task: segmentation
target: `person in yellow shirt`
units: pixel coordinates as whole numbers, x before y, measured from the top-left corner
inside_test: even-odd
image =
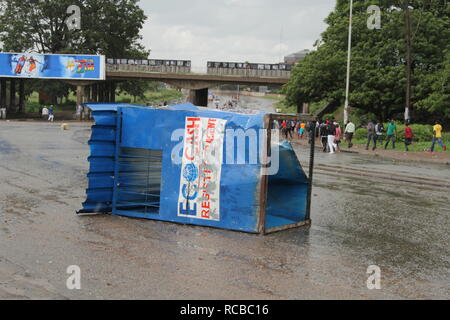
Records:
[[[434,149],[436,142],[443,148],[443,151],[446,151],[446,145],[443,143],[442,138],[442,127],[439,121],[436,121],[435,125],[433,128],[433,137],[431,149],[431,150],[429,151],[434,152]]]
[[[305,132],[306,128],[306,125],[303,121],[300,125],[299,136],[300,134],[300,139],[303,139],[306,131]]]

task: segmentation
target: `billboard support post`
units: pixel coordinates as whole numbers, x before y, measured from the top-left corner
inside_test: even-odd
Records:
[[[6,99],[7,91],[7,84],[6,79],[1,79],[0,82],[0,108],[6,108],[7,98]]]

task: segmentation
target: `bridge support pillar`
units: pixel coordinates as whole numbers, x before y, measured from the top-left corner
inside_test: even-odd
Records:
[[[19,81],[19,104],[18,111],[19,113],[23,113],[25,109],[25,80],[21,79]]]
[[[112,81],[111,83],[110,81],[110,102],[111,102],[115,103],[116,101],[116,90],[117,86],[116,82]]]
[[[108,82],[104,82],[103,87],[103,102],[107,102],[107,103],[111,102],[111,82],[107,81]]]
[[[310,105],[308,103],[304,103],[303,106],[303,110],[302,110],[303,112],[301,113],[305,114],[309,114],[310,110]]]
[[[297,113],[302,114],[309,114],[310,106],[308,103],[299,103],[297,106]]]
[[[104,83],[102,82],[101,81],[98,85],[98,102],[105,102],[104,99]]]
[[[13,112],[15,111],[16,103],[16,81],[15,79],[11,79],[10,82],[10,99],[9,108],[9,112]]]
[[[87,85],[89,86],[85,86],[85,102],[91,102],[91,86]]]
[[[84,86],[78,85],[76,90],[77,104],[78,105],[82,105],[84,102]]]
[[[91,101],[94,102],[98,102],[98,84],[93,84],[91,88],[92,88],[91,95]]]
[[[107,81],[100,83],[100,95],[101,97],[100,102],[108,103],[110,100],[110,96],[109,98],[110,93],[109,86],[109,82],[105,82]]]
[[[188,100],[190,102],[197,106],[206,107],[208,106],[208,88],[204,88],[206,89],[191,90],[193,89],[190,90]]]

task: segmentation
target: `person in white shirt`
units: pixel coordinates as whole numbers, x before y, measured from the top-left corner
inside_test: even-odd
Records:
[[[42,110],[42,119],[46,120],[48,119],[49,111],[47,107],[45,105]]]
[[[348,142],[348,147],[351,148],[352,148],[353,145],[352,142],[353,137],[356,130],[355,124],[353,123],[349,120],[346,125],[345,132],[344,132],[346,139]]]
[[[6,109],[5,107],[1,107],[0,110],[0,119],[6,119]]]

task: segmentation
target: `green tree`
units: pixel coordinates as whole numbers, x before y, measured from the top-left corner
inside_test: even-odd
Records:
[[[350,102],[352,106],[374,114],[381,119],[391,118],[404,112],[406,78],[405,65],[405,19],[403,9],[406,0],[390,1],[355,1],[354,6]],[[413,47],[413,104],[419,112],[429,113],[438,111],[448,116],[445,110],[449,108],[448,102],[448,86],[442,86],[449,74],[442,70],[445,65],[446,53],[450,47],[450,5],[443,0],[410,0],[408,4],[412,7]],[[284,88],[288,104],[297,104],[305,102],[316,102],[324,100],[338,102],[341,106],[344,102],[347,52],[349,0],[338,0],[335,9],[325,20],[329,26],[315,46],[316,50],[311,53],[300,63],[295,66],[291,80]],[[381,8],[382,20],[381,29],[369,30],[367,23],[368,18],[367,7],[373,3]],[[435,89],[441,84],[440,90]]]

